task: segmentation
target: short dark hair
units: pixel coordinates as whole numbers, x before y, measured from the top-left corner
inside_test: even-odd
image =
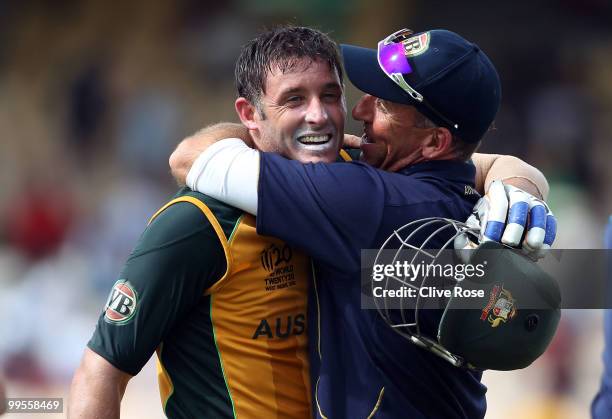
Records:
[[[328,63],[331,69],[337,71],[341,84],[343,78],[338,49],[335,42],[331,40],[327,34],[312,28],[292,26],[283,26],[264,32],[243,46],[235,68],[235,81],[239,98],[243,97],[253,104],[257,104],[261,96],[265,91],[265,84],[268,73],[276,66],[283,72],[290,70],[294,67],[298,59],[307,58],[314,60],[321,60]]]
[[[481,143],[481,141],[475,142],[466,142],[458,136],[452,133],[451,149],[455,160],[468,161],[476,150],[477,150]],[[436,128],[439,126],[419,112],[417,112],[417,121],[415,122],[415,126],[421,128]]]

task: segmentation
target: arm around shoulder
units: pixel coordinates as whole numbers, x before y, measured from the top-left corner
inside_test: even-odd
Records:
[[[502,180],[504,183],[512,185],[542,199],[546,199],[549,191],[549,186],[547,180],[540,170],[533,166],[514,156],[476,153],[473,156],[473,161],[476,168],[476,189],[483,194],[487,192],[492,182],[496,180]]]
[[[90,418],[111,419],[120,417],[120,404],[128,382],[132,376],[118,369],[105,359],[90,349],[86,348],[80,365],[76,371],[71,385],[68,410],[68,418],[73,419]]]
[[[212,144],[224,138],[239,138],[248,143],[250,142],[250,136],[247,128],[240,124],[234,123],[218,123],[207,127],[199,131],[193,135],[182,140],[169,158],[169,163],[172,175],[179,185],[185,185],[187,175],[194,162],[201,153]]]

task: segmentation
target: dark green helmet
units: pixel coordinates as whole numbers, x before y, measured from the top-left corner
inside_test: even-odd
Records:
[[[383,319],[396,331],[413,343],[442,357],[456,366],[479,370],[510,370],[523,368],[529,365],[545,351],[555,334],[560,318],[561,295],[557,282],[534,262],[513,249],[499,243],[490,241],[477,244],[478,230],[454,220],[439,218],[430,218],[413,222],[393,232],[395,238],[401,237],[402,246],[409,251],[411,264],[447,264],[450,258],[454,266],[463,265],[464,271],[467,264],[475,267],[471,272],[483,273],[469,278],[463,276],[445,277],[443,287],[437,278],[432,278],[430,271],[408,284],[396,276],[387,276],[382,283],[379,275],[377,280],[373,277],[372,285],[389,289],[398,281],[417,289],[431,287],[436,283],[436,289],[452,290],[435,301],[435,307],[427,306],[427,297],[401,301],[398,308],[397,302],[389,299],[375,299],[374,303]],[[438,315],[437,333],[421,324],[423,315],[433,307]],[[432,236],[444,233],[447,241],[443,249],[430,250],[426,244],[432,242]],[[468,241],[475,244],[471,250],[453,250],[452,245],[458,238],[464,243]],[[413,239],[424,231],[434,231],[420,243],[416,246]],[[377,254],[375,264],[381,264],[383,248]],[[393,258],[394,263],[402,257],[397,252]],[[402,236],[402,232],[409,232],[407,236]],[[460,293],[453,292],[456,288],[460,289]]]

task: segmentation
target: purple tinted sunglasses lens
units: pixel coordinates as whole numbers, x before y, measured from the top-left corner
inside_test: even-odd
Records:
[[[407,74],[412,72],[411,67],[405,55],[403,43],[393,43],[385,45],[381,40],[378,47],[378,58],[381,68],[389,75],[394,73]]]

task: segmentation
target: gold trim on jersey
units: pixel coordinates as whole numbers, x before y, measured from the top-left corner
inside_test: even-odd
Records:
[[[211,318],[215,333],[216,341],[228,386],[231,392],[237,417],[310,417],[310,387],[307,354],[306,303],[310,262],[307,256],[291,248],[281,240],[256,234],[256,218],[246,213],[235,228],[229,246],[233,263],[223,286],[214,290]]]
[[[312,283],[314,288],[315,294],[317,313],[317,349],[320,360],[322,360],[321,343],[321,333],[320,310],[320,305],[318,291],[317,280],[314,265],[314,261],[311,260],[311,267]]]
[[[318,390],[320,378],[318,376],[315,388],[315,399],[319,415],[324,419],[328,419],[327,417],[322,411],[321,407],[319,403],[318,396]]]
[[[150,219],[148,225],[163,211],[172,205],[181,202],[191,203],[201,210],[213,228],[219,239],[224,251],[227,266],[224,275],[212,286],[203,294],[208,295],[215,286],[226,278],[230,272],[231,262],[231,255],[225,234],[220,224],[208,206],[200,200],[194,197],[188,196],[181,196],[170,201],[160,208]],[[162,344],[157,351],[158,357],[157,361],[158,377],[161,399],[162,397],[164,412],[165,412],[166,405],[174,390],[171,378],[161,362],[161,352]],[[234,410],[234,401],[226,377],[221,355],[219,352],[219,360],[228,394]],[[211,314],[211,322],[213,325],[213,335],[214,333],[214,322],[212,322],[212,312]],[[215,346],[216,344],[216,335],[215,337]],[[212,305],[212,297],[211,299],[211,307]]]
[[[226,259],[227,266],[225,274],[208,289],[206,290],[205,295],[207,295],[218,290],[231,270],[232,259],[227,239],[223,230],[217,219],[207,205],[197,198],[189,196],[182,196],[172,200],[159,209],[151,218],[148,223],[150,223],[163,211],[170,206],[179,202],[187,202],[193,204],[201,210],[211,224],[219,239],[223,248]]]
[[[310,270],[310,261],[306,255],[292,248],[279,239],[258,235],[256,231],[256,219],[251,215],[245,214],[238,219],[228,240],[213,212],[202,202],[195,197],[183,196],[169,202],[153,216],[152,220],[167,207],[178,202],[188,202],[198,207],[210,222],[222,244],[227,262],[227,269],[222,278],[204,292],[210,296],[210,318],[220,364],[236,417],[277,417],[302,419],[311,416],[310,386],[307,344],[307,299]]]
[[[343,149],[340,149],[339,153],[340,157],[344,159],[345,161],[350,162],[354,160],[351,157],[348,153],[348,152]]]
[[[214,342],[222,372],[224,382],[227,390],[231,404],[234,418],[237,418],[234,399],[232,395],[232,392],[228,383],[227,375],[226,374],[224,365],[220,350],[217,341],[217,336],[212,315],[213,300],[214,296],[210,295],[209,315],[211,322]]]
[[[370,413],[366,419],[371,419],[378,410],[382,401],[384,394],[384,390],[385,390],[384,386],[380,390],[377,401],[375,405]],[[324,419],[329,419],[322,411],[318,398],[318,392],[320,377],[317,380],[315,387],[315,400],[317,407],[319,415]]]
[[[371,419],[377,411],[379,409],[384,393],[384,387],[382,387],[379,393],[378,399],[373,409],[369,415],[368,415],[367,419]]]
[[[162,352],[163,348],[163,342],[156,350],[157,358],[156,362],[158,379],[159,385],[160,396],[162,400],[162,404],[164,412],[168,401],[172,395],[174,391],[174,386],[168,372],[164,367],[161,361]]]

